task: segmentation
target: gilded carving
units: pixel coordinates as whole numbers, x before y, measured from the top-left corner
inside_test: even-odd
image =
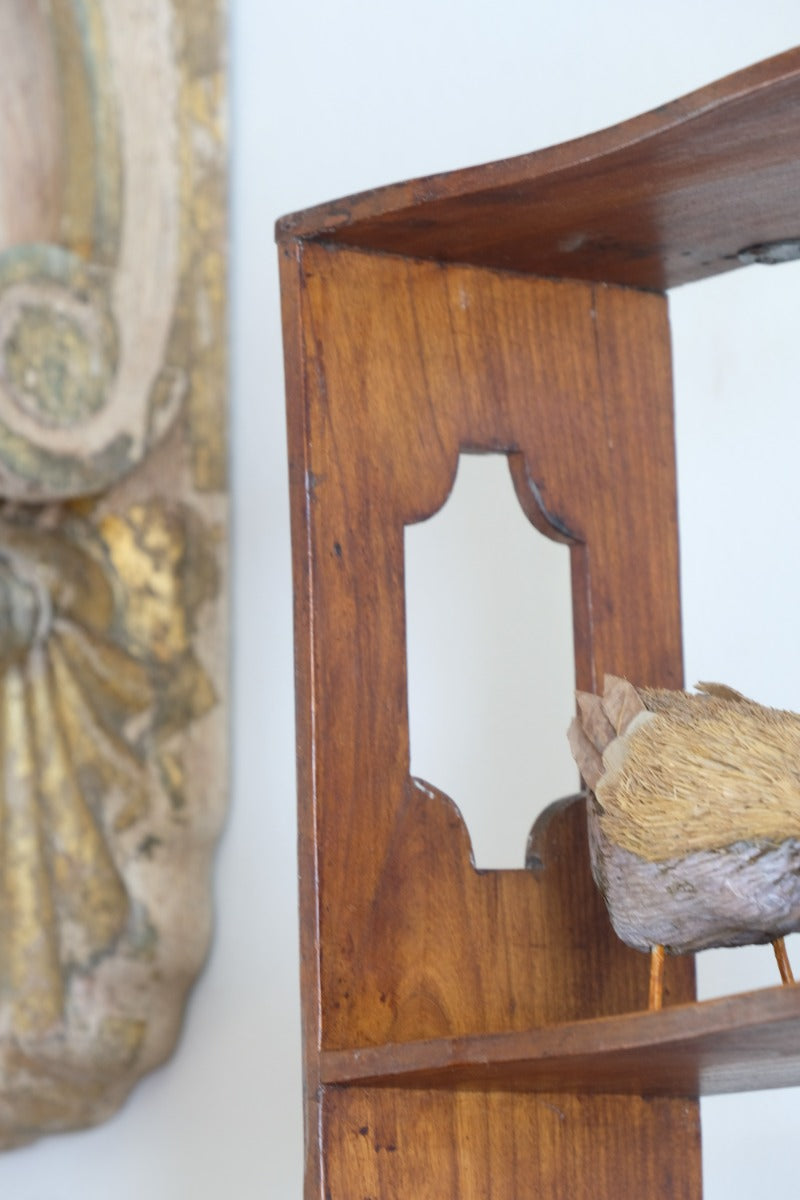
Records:
[[[0,1145],[13,1145],[47,1132],[96,1122],[117,1107],[138,1077],[168,1056],[178,1031],[186,994],[206,952],[209,924],[209,862],[225,803],[224,707],[225,493],[225,129],[221,0],[0,0],[0,33],[10,68],[0,80],[0,893]]]

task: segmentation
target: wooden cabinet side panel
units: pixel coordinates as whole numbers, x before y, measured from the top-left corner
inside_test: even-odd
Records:
[[[432,785],[409,779],[403,560],[403,525],[436,512],[450,491],[460,449],[507,452],[523,465],[556,529],[571,531],[578,684],[591,687],[606,669],[625,673],[639,683],[678,685],[681,663],[669,348],[665,300],[654,295],[306,246],[287,274],[287,342],[297,629],[301,876],[309,1163],[307,1195],[356,1195],[362,1186],[357,1146],[341,1123],[359,1093],[326,1091],[320,1120],[317,1051],[441,1036],[511,1030],[635,1009],[645,1002],[647,963],[615,940],[588,875],[583,824],[571,819],[554,829],[542,872],[475,872],[467,834],[456,806]],[[374,1103],[408,1125],[430,1167],[429,1191],[419,1190],[413,1160],[386,1151],[387,1170],[362,1195],[524,1195],[531,1168],[520,1148],[541,1141],[541,1099],[519,1094],[501,1101],[470,1092],[447,1098],[396,1092]],[[664,1100],[656,1111],[636,1101],[582,1100],[589,1128],[614,1128],[631,1142],[630,1188],[615,1194],[699,1195],[697,1105]],[[691,964],[675,961],[667,984],[671,1000],[688,1000],[694,992]],[[659,1173],[676,1173],[670,1192],[648,1186]],[[467,1133],[454,1141],[448,1123],[455,1112]],[[589,1141],[572,1158],[586,1172]],[[432,1103],[443,1125],[431,1128],[425,1114]],[[539,1172],[544,1196],[555,1167]],[[504,1120],[517,1132],[499,1139]]]
[[[627,674],[637,682],[675,686],[681,671],[669,358],[663,298],[635,292],[547,281],[307,247],[303,256],[307,422],[304,562],[311,616],[309,712],[314,731],[312,794],[318,854],[322,1047],[333,1049],[457,1033],[504,1030],[599,1014],[591,986],[566,991],[551,980],[574,969],[568,946],[554,940],[540,894],[548,884],[522,872],[476,873],[470,865],[468,838],[457,811],[429,780],[422,788],[409,779],[403,556],[403,525],[437,510],[449,492],[461,447],[521,453],[548,512],[575,536],[576,574],[592,618],[575,646],[579,684],[589,687],[608,670]],[[572,893],[582,845],[552,894],[570,915],[574,947],[611,937],[589,899],[579,906]],[[646,960],[633,953],[615,976],[616,995],[604,988],[604,1011],[626,1011],[639,1002]],[[588,952],[574,971],[588,973]]]
[[[700,1200],[699,1161],[693,1153],[697,1140],[696,1105],[688,1100],[646,1100],[636,1097],[460,1092],[415,1092],[369,1089],[330,1091],[325,1097],[326,1200],[521,1200]]]
[[[293,573],[298,830],[299,914],[303,1061],[305,1200],[319,1200],[321,1184],[321,1097],[319,1056],[320,1042],[320,958],[317,813],[313,771],[312,675],[311,670],[313,630],[308,546],[310,533],[308,517],[308,428],[306,372],[301,306],[302,284],[300,246],[291,244],[279,247],[285,369]]]

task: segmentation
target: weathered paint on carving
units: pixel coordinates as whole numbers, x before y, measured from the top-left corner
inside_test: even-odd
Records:
[[[219,12],[216,3],[174,5],[156,0],[52,0],[50,25],[66,131],[58,240],[44,239],[0,250],[0,493],[17,499],[41,501],[101,491],[134,467],[171,426],[185,400],[199,435],[193,451],[201,487],[223,487],[225,455],[214,398],[224,378],[224,357],[217,334],[224,314],[224,130]],[[214,29],[214,45],[203,54],[199,48]]]
[[[187,992],[205,956],[209,929],[209,861],[225,805],[226,312],[224,63],[221,0],[48,0],[40,6],[9,0],[0,20],[5,55],[30,59],[25,106],[44,150],[35,163],[0,110],[0,177],[39,169],[31,211],[19,216],[25,188],[0,190],[0,949],[0,1146],[100,1120],[119,1105],[137,1078],[171,1053]],[[0,100],[25,123],[11,71]],[[49,113],[60,122],[59,138],[37,133]]]

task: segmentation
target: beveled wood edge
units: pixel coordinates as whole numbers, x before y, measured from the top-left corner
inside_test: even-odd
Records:
[[[549,1026],[528,1031],[448,1038],[345,1050],[330,1050],[321,1052],[321,1082],[325,1085],[349,1086],[456,1087],[483,1079],[487,1087],[516,1069],[519,1083],[528,1080],[535,1091],[535,1074],[556,1067],[568,1075],[570,1061],[576,1063],[576,1078],[581,1075],[581,1063],[628,1054],[696,1052],[699,1077],[708,1063],[709,1041],[715,1038],[764,1031],[770,1027],[796,1021],[800,1033],[800,983],[669,1007]],[[635,1058],[636,1072],[630,1087],[600,1088],[596,1090],[641,1091],[641,1057]],[[696,1094],[728,1090],[715,1085],[703,1089],[701,1078]],[[752,1087],[770,1086],[767,1079],[759,1080],[755,1071]],[[665,1090],[683,1092],[680,1084]]]
[[[379,217],[423,208],[427,202],[458,196],[476,196],[483,192],[560,174],[580,164],[607,157],[627,147],[653,139],[714,109],[718,109],[800,75],[800,47],[796,47],[736,72],[655,109],[602,130],[533,153],[372,189],[283,216],[276,222],[275,237],[278,242],[294,239],[323,239],[344,228]]]

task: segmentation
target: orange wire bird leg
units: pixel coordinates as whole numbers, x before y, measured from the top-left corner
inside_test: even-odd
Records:
[[[779,937],[772,942],[773,948],[783,984],[789,984],[794,983],[794,977],[786,949],[784,937]]]
[[[665,954],[665,949],[663,945],[652,946],[651,955],[649,989],[649,1010],[661,1010],[663,999],[663,985]]]

